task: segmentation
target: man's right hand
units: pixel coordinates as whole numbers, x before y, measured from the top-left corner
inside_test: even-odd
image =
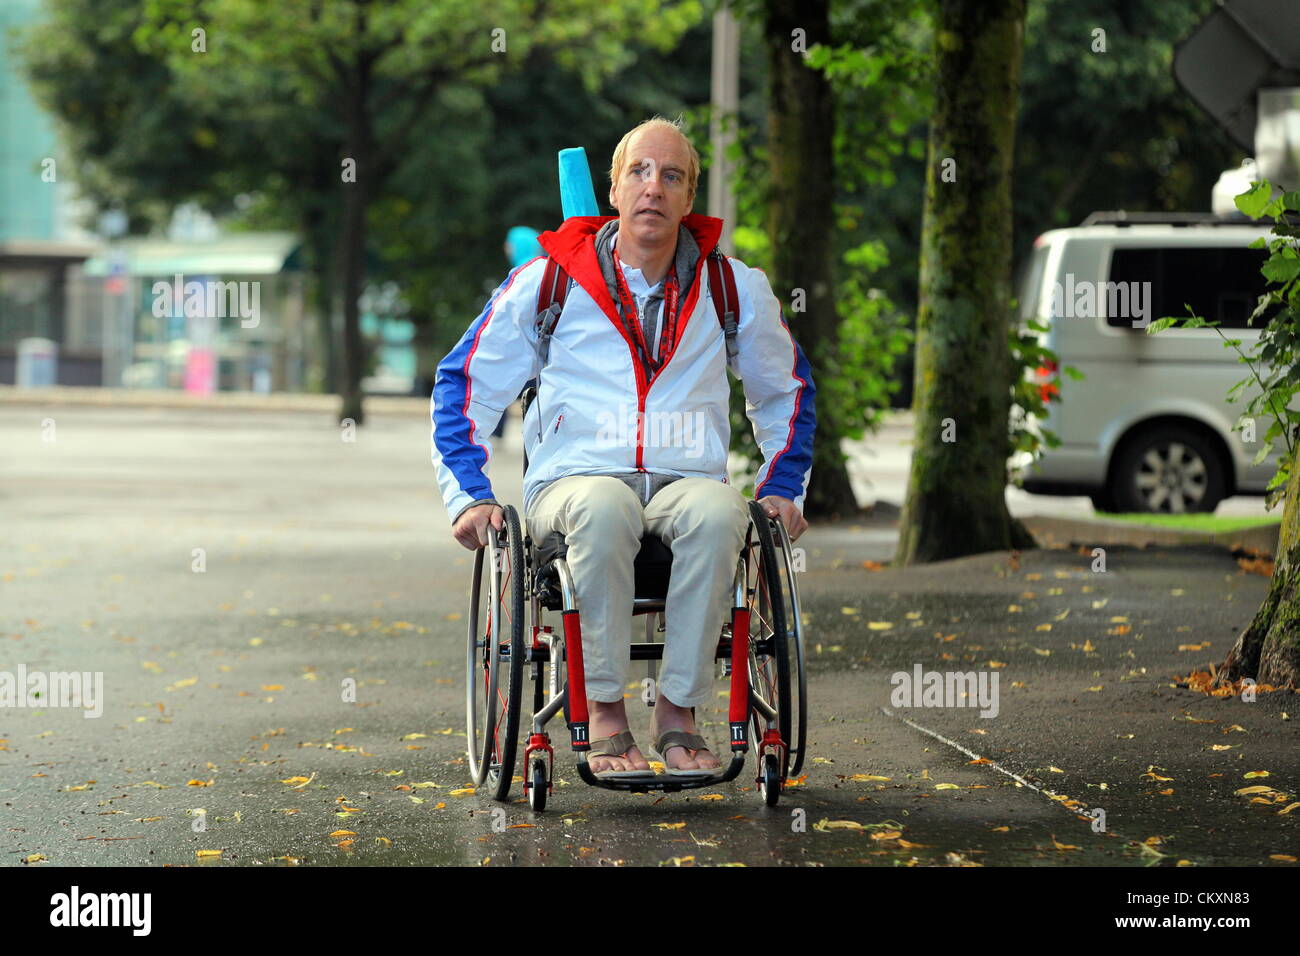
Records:
[[[464,547],[472,551],[487,546],[489,524],[493,529],[502,530],[504,523],[504,512],[501,506],[494,504],[482,504],[470,508],[459,517],[452,529],[453,536]]]

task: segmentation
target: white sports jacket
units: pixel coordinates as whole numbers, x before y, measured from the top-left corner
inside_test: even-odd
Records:
[[[681,220],[699,243],[701,256],[692,288],[683,290],[677,342],[664,365],[649,383],[602,276],[594,247],[594,234],[613,217],[571,217],[559,230],[543,233],[538,242],[574,280],[550,343],[547,365],[540,370],[535,319],[546,256],[513,269],[451,352],[439,364],[431,398],[432,460],[451,523],[472,504],[494,498],[488,474],[493,452],[491,433],[527,381],[540,375],[537,395],[525,418],[523,428],[528,465],[524,479],[524,515],[543,485],[569,475],[641,472],[727,481],[727,455],[730,441],[728,368],[742,381],[747,409],[764,462],[756,477],[755,498],[773,494],[790,499],[802,510],[811,470],[816,391],[807,359],[791,335],[765,274],[731,257],[739,299],[737,361],[728,364],[723,331],[711,303],[706,259],[721,235],[722,220],[692,213]]]

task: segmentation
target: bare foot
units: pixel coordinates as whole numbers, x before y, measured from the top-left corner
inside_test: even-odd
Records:
[[[629,728],[624,701],[606,702],[595,701],[588,699],[590,737],[594,740],[616,734]],[[608,771],[650,771],[650,765],[637,747],[633,746],[622,756],[596,755],[588,757],[588,764],[593,774]]]
[[[666,731],[677,730],[689,733],[698,733],[693,709],[678,707],[661,694],[656,701],[650,731],[652,738],[656,739]],[[707,749],[692,751],[680,746],[672,746],[662,755],[670,768],[688,770],[715,770],[721,767],[720,759]]]

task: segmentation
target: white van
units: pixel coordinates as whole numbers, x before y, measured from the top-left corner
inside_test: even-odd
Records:
[[[1246,324],[1267,284],[1259,271],[1268,251],[1247,248],[1253,240],[1270,235],[1268,226],[1205,214],[1093,213],[1078,227],[1048,231],[1037,238],[1020,287],[1020,319],[1035,318],[1050,328],[1042,337],[1063,365],[1076,367],[1084,379],[1061,378],[1059,401],[1053,401],[1043,425],[1057,434],[1063,444],[1044,450],[1037,466],[1024,472],[1024,489],[1039,494],[1090,495],[1097,510],[1129,512],[1212,512],[1225,496],[1263,493],[1277,463],[1274,458],[1252,465],[1270,421],[1259,419],[1244,431],[1234,429],[1253,390],[1230,404],[1227,391],[1250,372],[1213,329],[1171,329],[1149,336],[1144,327],[1164,315],[1187,315],[1186,305],[1239,340],[1246,351],[1259,334],[1260,323]]]

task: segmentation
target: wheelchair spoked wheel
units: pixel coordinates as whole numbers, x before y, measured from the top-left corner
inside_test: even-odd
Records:
[[[792,731],[789,743],[791,756],[788,777],[797,777],[803,766],[806,752],[807,714],[805,643],[796,581],[795,554],[783,522],[778,519],[772,522],[777,530],[773,540],[777,550],[777,571],[782,583],[780,587],[786,618],[787,644],[792,668],[791,683],[792,705],[791,709]]]
[[[758,783],[766,805],[773,806],[790,771],[793,713],[787,620],[778,553],[770,520],[756,501],[750,501],[752,522],[747,543],[747,591],[750,607],[749,661],[751,693],[776,715],[775,727],[786,747],[768,751],[760,761]],[[768,719],[755,707],[750,708],[755,741],[761,744],[768,726]]]
[[[476,551],[468,626],[466,688],[467,748],[471,775],[476,787],[487,786],[494,800],[506,800],[512,783],[517,751],[524,662],[524,595],[523,546],[519,518],[513,506],[505,506],[502,532],[489,528],[489,545]]]

